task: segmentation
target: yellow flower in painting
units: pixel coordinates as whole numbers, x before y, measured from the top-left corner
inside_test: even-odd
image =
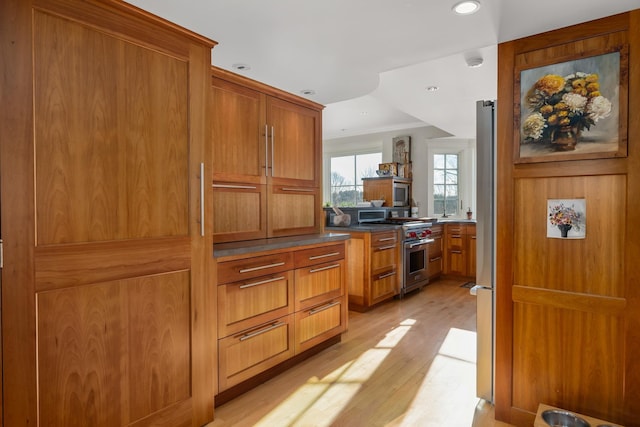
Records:
[[[583,88],[577,88],[573,90],[573,93],[575,93],[582,96],[587,96],[588,92],[588,90],[587,89],[582,87]]]
[[[586,88],[590,92],[599,91],[600,87],[599,83],[597,82],[592,82],[594,83],[589,83]]]
[[[567,117],[565,117],[561,119],[558,124],[561,126],[568,126],[570,123],[570,119]]]
[[[554,125],[558,123],[558,116],[555,114],[551,114],[547,119],[548,124],[550,125]]]
[[[557,111],[561,111],[568,110],[569,108],[566,103],[562,102],[558,102],[558,103],[554,105],[554,110]]]
[[[574,89],[577,88],[581,88],[586,86],[587,84],[586,80],[584,79],[577,79],[572,82],[572,86]]]
[[[588,83],[597,82],[599,78],[598,74],[594,74],[596,73],[592,74],[591,74],[585,77],[585,79]]]
[[[558,92],[564,88],[565,84],[565,79],[558,75],[549,74],[542,77],[536,82],[535,87],[538,90],[548,95],[552,95]]]
[[[567,117],[569,115],[569,111],[565,110],[564,110],[557,112],[557,116],[560,118]]]
[[[542,113],[544,115],[548,115],[552,113],[553,111],[553,106],[547,104],[540,107],[540,113]]]
[[[593,98],[601,96],[601,93],[598,91],[593,91],[588,94],[588,97]]]

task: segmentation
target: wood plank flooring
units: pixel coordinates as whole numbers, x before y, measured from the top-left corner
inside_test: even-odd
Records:
[[[475,397],[475,299],[466,288],[461,288],[462,281],[442,279],[432,283],[420,291],[409,294],[404,299],[390,301],[366,313],[350,312],[348,332],[344,335],[341,343],[331,347],[215,410],[215,420],[206,427],[257,426],[272,427],[297,426],[321,427],[326,426],[386,426],[409,427],[421,426],[474,427],[505,427],[509,424],[494,421],[493,406]]]

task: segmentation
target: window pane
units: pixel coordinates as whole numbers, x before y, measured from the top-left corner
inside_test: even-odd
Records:
[[[378,165],[382,162],[382,153],[371,153],[369,154],[362,154],[356,156],[356,173],[357,185],[362,185],[362,177],[376,177],[377,175],[375,171],[378,169]]]
[[[458,171],[456,170],[447,170],[446,173],[446,184],[455,185],[458,183]]]
[[[445,190],[445,186],[443,185],[434,185],[434,199],[440,199],[444,198]]]
[[[444,184],[445,183],[445,179],[444,178],[445,174],[443,170],[434,170],[433,173],[434,180],[434,184],[436,184],[436,186],[440,184]]]
[[[332,186],[337,185],[354,184],[355,172],[355,156],[345,156],[341,157],[331,157],[331,178]],[[336,179],[336,183],[334,185],[334,179]]]
[[[448,154],[450,155],[446,155],[446,168],[449,169],[457,169],[458,167],[458,155],[456,154]]]
[[[443,154],[435,154],[434,157],[434,168],[439,169],[443,169],[445,166],[445,155]]]

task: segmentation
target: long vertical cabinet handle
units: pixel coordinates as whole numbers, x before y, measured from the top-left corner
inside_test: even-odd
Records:
[[[274,132],[274,128],[275,127],[271,126],[271,176],[274,177],[275,173],[274,174],[275,169],[274,160],[274,138],[275,140]]]
[[[205,235],[205,179],[204,170],[205,170],[203,161],[200,164],[200,233],[203,238]]]
[[[265,176],[268,177],[268,171],[269,167],[268,156],[269,155],[268,144],[269,134],[268,130],[268,126],[265,122],[265,160],[264,158],[265,164]]]

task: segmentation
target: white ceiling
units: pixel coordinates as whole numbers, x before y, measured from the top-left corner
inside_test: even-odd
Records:
[[[481,9],[473,15],[457,16],[450,10],[457,0],[130,0],[132,4],[219,42],[212,52],[212,63],[224,69],[233,69],[233,64],[247,64],[252,68],[238,73],[298,95],[302,90],[311,89],[316,93],[307,98],[326,105],[323,118],[323,137],[327,139],[433,125],[439,133],[462,138],[473,138],[475,134],[475,100],[496,98],[497,90],[497,44],[522,37],[639,8],[639,0],[481,0]],[[485,60],[480,68],[467,68],[465,58],[478,56]],[[439,87],[439,91],[427,92],[425,88],[434,85]]]

